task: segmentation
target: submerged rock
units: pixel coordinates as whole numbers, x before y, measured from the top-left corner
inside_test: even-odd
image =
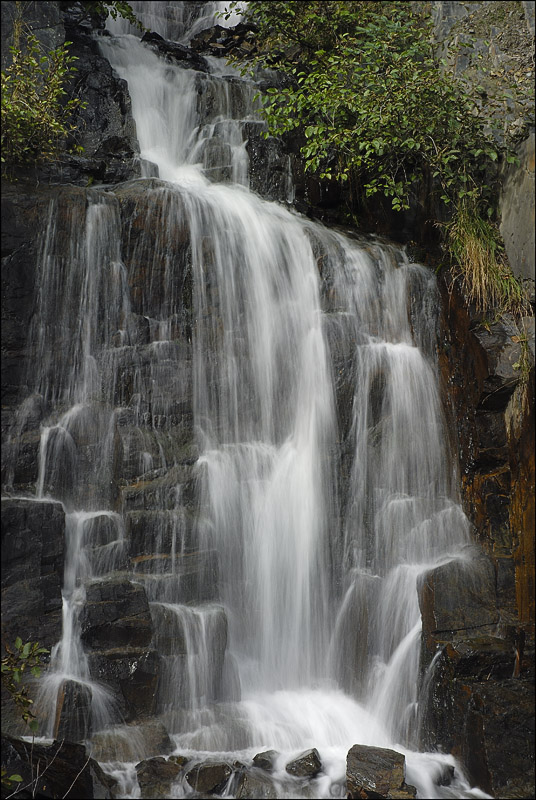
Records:
[[[255,766],[267,771],[272,771],[274,767],[275,761],[278,755],[277,751],[273,750],[269,750],[256,754],[253,759],[253,763]]]
[[[195,791],[203,793],[215,793],[223,791],[227,783],[233,772],[233,768],[227,762],[208,762],[195,765],[186,775],[186,779],[188,783]]]
[[[405,757],[401,754],[390,749],[359,745],[354,745],[347,754],[347,780],[348,798],[358,798],[362,800],[369,798],[416,798],[416,788],[405,783],[404,777]]]

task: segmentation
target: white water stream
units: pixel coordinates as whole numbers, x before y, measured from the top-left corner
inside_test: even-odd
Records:
[[[268,748],[280,752],[273,775],[280,797],[345,797],[345,759],[352,744],[392,747],[406,755],[406,782],[416,785],[420,797],[487,797],[469,786],[451,755],[418,753],[417,730],[420,624],[416,579],[431,566],[458,555],[469,541],[468,524],[458,504],[442,416],[435,359],[436,291],[433,275],[392,246],[361,242],[325,228],[250,192],[244,123],[255,119],[255,86],[222,67],[207,74],[166,63],[135,36],[111,24],[112,36],[100,38],[100,49],[128,84],[143,159],[156,164],[162,184],[147,183],[147,196],[161,205],[162,229],[168,238],[186,225],[194,288],[193,371],[200,515],[195,528],[199,549],[218,554],[221,591],[217,601],[191,606],[181,604],[178,575],[138,574],[147,591],[157,632],[153,643],[163,658],[158,704],[179,752],[199,759],[219,753],[229,760],[245,760]],[[121,409],[116,401],[119,360],[128,348],[105,351],[114,335],[129,343],[130,295],[121,259],[119,210],[111,192],[89,192],[86,226],[73,243],[70,265],[54,263],[55,218],[52,212],[48,235],[49,278],[42,283],[39,315],[43,344],[38,391],[65,409],[42,430],[38,496],[60,498],[67,509],[69,542],[64,585],[64,629],[41,700],[50,707],[63,679],[91,687],[94,724],[101,729],[117,721],[113,700],[93,681],[80,641],[77,618],[84,603],[84,584],[121,567],[124,525],[109,496],[115,425]],[[163,417],[170,412],[166,392],[175,383],[165,354],[174,346],[170,326],[151,318],[150,361],[135,372],[132,414],[141,422],[147,397],[161,400]],[[164,35],[187,41],[189,33],[211,23],[217,4],[207,2],[196,20],[188,3],[133,3],[145,23]],[[311,746],[319,749],[324,771],[304,790],[284,772],[290,758]],[[172,468],[169,430],[153,426],[157,448],[142,447],[138,474]],[[94,441],[100,442],[98,469],[91,472],[73,442],[91,405]],[[174,507],[165,511],[172,533],[172,559],[183,552],[185,532],[179,483]],[[173,257],[160,240],[160,250],[143,254],[150,283],[154,264],[168,258],[169,306],[173,308]],[[130,763],[107,765],[121,781],[123,797],[138,797]],[[337,414],[338,378],[348,382],[346,432]],[[54,334],[67,344],[66,357],[56,360],[47,343]],[[443,765],[456,767],[450,787],[438,785]],[[223,618],[228,628],[226,652],[216,665]],[[181,630],[183,651],[178,655],[168,643]],[[115,533],[102,542],[103,517],[110,520]],[[177,783],[173,796],[186,797],[185,785]],[[58,285],[66,305],[57,308]]]

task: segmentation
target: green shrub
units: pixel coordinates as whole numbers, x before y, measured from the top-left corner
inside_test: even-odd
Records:
[[[454,267],[454,272],[460,277],[462,290],[466,298],[475,305],[478,311],[487,311],[491,309],[498,309],[502,312],[508,312],[518,316],[531,314],[530,306],[520,283],[513,275],[507,263],[502,240],[496,224],[482,218],[479,214],[474,202],[469,199],[464,199],[457,205],[452,220],[444,226],[447,244]]]
[[[29,34],[25,36],[24,46],[11,46],[12,65],[1,73],[1,124],[2,172],[7,175],[13,167],[31,165],[52,160],[58,155],[66,138],[76,127],[72,120],[73,111],[83,105],[78,97],[66,100],[65,84],[75,71],[73,64],[77,59],[68,52],[69,41],[44,55],[35,35]],[[20,40],[20,34],[14,40]]]
[[[23,720],[27,723],[32,731],[37,731],[37,721],[31,709],[33,702],[29,697],[28,688],[22,681],[27,669],[35,677],[39,677],[41,672],[41,664],[43,656],[49,652],[46,648],[40,647],[39,643],[30,641],[23,644],[21,637],[17,637],[13,648],[6,644],[4,648],[6,653],[1,662],[2,685],[6,688],[19,711]]]
[[[433,45],[432,24],[426,5],[417,3],[314,0],[291,2],[251,0],[241,12],[257,26],[257,50],[248,60],[242,71],[252,71],[258,64],[276,69],[283,78],[281,86],[268,89],[262,99],[264,116],[271,135],[299,134],[305,169],[323,178],[349,184],[350,201],[378,194],[387,198],[395,212],[410,208],[411,196],[425,193],[430,208],[450,207],[452,225],[442,226],[449,255],[462,274],[464,290],[482,308],[497,302],[502,310],[519,310],[526,306],[520,287],[508,268],[495,223],[499,160],[515,161],[513,154],[496,142],[490,131],[490,120],[482,119],[473,94],[451,75],[444,75]],[[230,2],[229,11],[239,9],[239,2]]]

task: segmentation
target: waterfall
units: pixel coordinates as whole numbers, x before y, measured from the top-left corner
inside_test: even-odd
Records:
[[[281,155],[282,202],[268,201],[252,191],[247,139],[262,128],[254,100],[256,85],[208,57],[206,71],[187,69],[164,60],[118,20],[98,46],[129,87],[146,176],[119,186],[81,190],[66,215],[60,198],[52,204],[42,243],[38,308],[30,336],[39,346],[29,386],[53,409],[42,425],[37,496],[62,500],[67,514],[63,632],[39,701],[53,736],[58,687],[71,680],[91,695],[88,741],[111,730],[128,740],[124,713],[99,680],[95,654],[87,657],[88,617],[111,585],[143,595],[149,606],[137,616],[154,631],[150,646],[161,664],[154,713],[164,722],[176,749],[196,761],[215,753],[246,761],[264,748],[279,751],[273,775],[280,797],[345,797],[345,756],[354,743],[391,747],[406,754],[407,778],[426,797],[486,796],[468,786],[460,768],[450,756],[417,752],[420,629],[416,581],[429,568],[459,555],[469,538],[468,523],[458,502],[439,394],[436,358],[437,291],[433,274],[393,245],[328,229],[291,210],[287,156]],[[221,3],[152,3],[132,3],[145,24],[164,36],[186,43],[193,32],[212,24]],[[319,749],[324,773],[307,787],[289,786],[284,763],[309,746]],[[121,776],[121,796],[134,797],[131,763],[142,756],[119,748],[101,758],[110,773]],[[455,765],[451,786],[441,787],[438,764]],[[175,797],[191,791],[178,782]],[[117,657],[108,643],[102,657]]]

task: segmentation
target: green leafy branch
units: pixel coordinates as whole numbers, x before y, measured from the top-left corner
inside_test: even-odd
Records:
[[[135,14],[130,3],[118,1],[119,2],[83,2],[82,5],[86,11],[87,15],[96,14],[106,17],[111,16],[114,20],[121,17],[142,31],[147,30]]]
[[[13,648],[8,645],[4,646],[6,654],[2,659],[1,666],[2,683],[9,693],[13,701],[20,712],[22,718],[33,732],[37,731],[38,724],[32,709],[33,701],[29,696],[28,688],[22,681],[28,671],[35,678],[40,677],[42,659],[49,651],[45,648],[40,646],[38,642],[29,642],[23,643],[21,638],[17,636]]]
[[[34,164],[53,160],[58,154],[66,137],[77,128],[71,116],[76,109],[86,105],[77,97],[66,100],[65,84],[76,70],[73,65],[77,58],[69,54],[68,47],[71,43],[67,42],[44,55],[39,42],[34,34],[28,33],[23,45],[11,47],[12,63],[1,75],[1,157],[3,174],[8,174],[13,166]]]
[[[378,195],[386,198],[395,212],[409,209],[414,197],[424,193],[431,208],[449,207],[456,227],[443,230],[448,254],[465,273],[464,288],[483,306],[505,296],[510,307],[522,308],[516,301],[519,285],[510,290],[515,281],[497,244],[500,238],[495,220],[497,212],[498,162],[515,162],[515,155],[496,142],[469,87],[442,71],[433,43],[431,18],[424,8],[409,3],[315,0],[296,3],[253,0],[241,9],[238,2],[231,2],[227,13],[239,10],[257,29],[257,49],[243,67],[252,72],[260,65],[276,69],[282,80],[260,97],[269,135],[283,136],[291,132],[298,139],[305,169],[322,179],[348,184],[350,203]],[[465,223],[472,228],[465,237],[459,235]],[[482,280],[482,270],[488,270],[490,281]]]

